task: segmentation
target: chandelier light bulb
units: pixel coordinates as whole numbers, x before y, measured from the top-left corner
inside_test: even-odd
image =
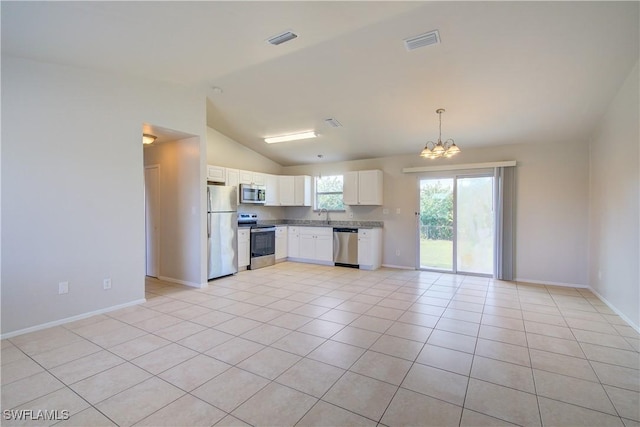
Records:
[[[439,116],[439,136],[437,142],[429,141],[426,144],[423,150],[421,151],[420,156],[425,158],[432,159],[440,158],[442,157],[449,158],[461,152],[460,148],[455,143],[452,139],[448,139],[443,144],[441,135],[442,135],[441,129],[442,125],[442,114],[446,110],[440,108],[435,111]]]

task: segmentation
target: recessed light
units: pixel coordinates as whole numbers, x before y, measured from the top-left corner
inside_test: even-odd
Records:
[[[218,94],[224,93],[223,92],[223,91],[220,87],[214,86],[212,88],[213,93]]]
[[[149,134],[143,134],[143,144],[148,145],[148,144],[152,144],[157,138],[156,136]]]
[[[270,137],[265,138],[264,141],[269,144],[283,142],[299,140],[314,138],[318,136],[315,131],[306,131],[299,133],[286,135]]]

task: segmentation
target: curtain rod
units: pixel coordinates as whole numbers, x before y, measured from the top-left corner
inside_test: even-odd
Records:
[[[510,161],[491,162],[483,163],[455,164],[451,165],[431,166],[427,166],[404,168],[402,170],[403,173],[415,173],[437,171],[444,171],[470,169],[480,169],[500,167],[509,167],[516,166],[516,160],[512,160]]]

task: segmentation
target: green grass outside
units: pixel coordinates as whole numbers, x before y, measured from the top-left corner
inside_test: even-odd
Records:
[[[452,249],[453,242],[446,240],[436,240],[420,239],[420,266],[423,268],[431,268],[452,270]]]

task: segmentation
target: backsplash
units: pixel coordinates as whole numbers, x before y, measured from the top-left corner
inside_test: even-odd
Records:
[[[330,220],[328,223],[323,220],[304,220],[283,219],[281,220],[260,220],[260,223],[270,225],[285,225],[318,226],[341,227],[350,227],[373,228],[383,228],[384,224],[383,221],[336,221]]]

